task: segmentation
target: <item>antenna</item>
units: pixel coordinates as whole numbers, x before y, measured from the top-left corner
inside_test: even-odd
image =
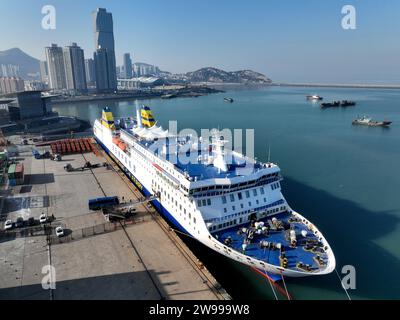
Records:
[[[270,163],[270,152],[271,152],[270,148],[270,144],[269,143],[268,150],[268,163]]]

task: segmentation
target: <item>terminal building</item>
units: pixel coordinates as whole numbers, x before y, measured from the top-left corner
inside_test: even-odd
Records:
[[[138,77],[140,78],[124,79],[117,79],[118,86],[118,90],[137,90],[145,88],[151,88],[165,84],[164,80],[160,78],[156,77]]]
[[[41,96],[41,91],[22,91],[13,93],[1,95],[0,100],[1,109],[4,114],[8,111],[8,121],[17,121],[24,120],[41,117],[45,116],[48,112],[46,103],[49,98]]]

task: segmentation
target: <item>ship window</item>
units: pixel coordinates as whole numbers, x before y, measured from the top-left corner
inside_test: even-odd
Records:
[[[261,187],[260,190],[261,194],[264,194],[265,193],[263,187]]]
[[[226,197],[227,196],[222,196],[222,203],[225,204],[227,202]]]
[[[227,211],[227,208],[224,208],[224,213],[228,212]]]
[[[207,205],[211,205],[211,200],[209,199],[207,199]]]
[[[264,202],[266,202],[266,198],[264,198]]]
[[[235,210],[235,206],[232,206],[232,210]]]
[[[236,201],[235,200],[234,194],[230,194],[230,201],[232,202]]]
[[[194,216],[193,221],[196,225],[196,218]]]
[[[205,206],[206,206],[206,199],[203,199],[202,201],[202,205]]]
[[[255,189],[253,189],[253,195],[256,196],[257,196],[257,190]]]
[[[238,199],[241,200],[242,200],[242,193],[240,192],[238,192]]]
[[[201,200],[198,200],[197,203],[198,207],[201,207]]]
[[[250,194],[248,190],[246,190],[245,194],[246,192],[246,198],[249,198],[250,196]]]
[[[243,210],[243,208],[244,206],[242,202],[240,205]]]
[[[257,206],[259,204],[259,200],[257,198],[256,202]]]
[[[249,200],[248,204],[250,207],[252,205],[250,201]]]

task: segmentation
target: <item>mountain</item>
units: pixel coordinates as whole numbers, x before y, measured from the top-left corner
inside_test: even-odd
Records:
[[[30,56],[18,48],[14,48],[3,51],[0,51],[0,65],[13,65],[19,67],[18,75],[22,78],[27,79],[31,79],[36,78],[38,73],[40,72],[39,62],[40,61]]]
[[[269,78],[262,74],[251,70],[244,70],[229,72],[219,69],[211,67],[205,67],[207,68],[202,68],[193,72],[189,72],[185,74],[185,76],[189,82],[204,82],[227,83],[231,83],[254,84],[267,84],[272,82]]]

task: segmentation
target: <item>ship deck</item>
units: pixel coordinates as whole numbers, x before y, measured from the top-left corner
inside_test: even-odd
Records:
[[[305,265],[310,265],[310,272],[314,272],[325,268],[327,264],[327,255],[323,252],[322,245],[314,234],[309,230],[305,224],[298,220],[294,222],[295,217],[287,212],[257,220],[264,222],[265,227],[272,225],[271,220],[273,216],[283,223],[290,223],[296,232],[297,242],[296,248],[291,246],[285,230],[276,230],[270,229],[268,235],[262,234],[259,235],[255,233],[253,238],[247,246],[245,253],[248,256],[268,263],[273,265],[280,266],[280,249],[260,248],[260,241],[267,241],[274,244],[281,243],[284,252],[288,260],[288,264],[286,268],[301,271],[305,271],[302,266],[301,270],[297,265],[299,262]],[[242,225],[215,232],[213,234],[222,244],[227,245],[224,241],[229,237],[233,240],[229,247],[237,251],[242,252],[242,244],[246,238],[246,234],[237,232],[243,228],[252,228],[250,222]],[[324,265],[319,265],[315,259],[319,255],[324,262]],[[301,235],[302,229],[307,231],[306,238]]]

